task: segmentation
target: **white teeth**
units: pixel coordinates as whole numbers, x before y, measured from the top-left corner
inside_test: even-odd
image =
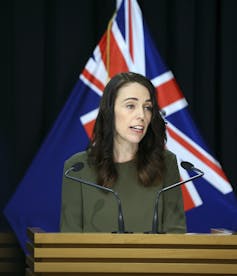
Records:
[[[132,128],[140,130],[143,130],[143,127],[141,126],[133,126]]]

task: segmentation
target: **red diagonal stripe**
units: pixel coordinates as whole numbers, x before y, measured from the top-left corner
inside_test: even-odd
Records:
[[[196,207],[188,190],[185,185],[183,185],[181,186],[182,192],[182,193],[184,201],[184,210],[187,211],[192,209]]]
[[[88,81],[94,85],[102,92],[103,92],[104,88],[104,84],[93,75],[85,68],[82,73],[82,74]]]
[[[158,94],[158,100],[160,108],[163,108],[173,103],[178,100],[183,99],[184,97],[178,85],[174,79],[172,79],[168,81],[157,87]]]
[[[226,181],[228,181],[228,180],[222,169],[219,167],[205,156],[190,144],[186,141],[168,126],[167,125],[167,129],[170,135],[174,139],[179,143],[185,147],[188,151],[192,152],[195,156],[201,160],[208,166],[213,169],[216,173]]]

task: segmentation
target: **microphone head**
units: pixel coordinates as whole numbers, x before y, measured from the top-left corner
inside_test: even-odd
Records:
[[[186,161],[182,161],[181,164],[182,168],[184,168],[186,170],[192,170],[194,167],[195,166],[191,163]]]
[[[76,172],[81,170],[84,166],[84,163],[83,162],[79,162],[75,164],[72,166],[72,171]]]

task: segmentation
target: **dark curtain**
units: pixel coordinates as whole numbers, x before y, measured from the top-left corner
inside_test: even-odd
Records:
[[[109,20],[112,16],[116,5],[115,0],[89,0],[85,1],[71,0],[20,0],[1,1],[0,8],[0,16],[1,40],[0,46],[1,62],[1,124],[0,141],[1,153],[0,157],[1,175],[0,212],[1,211],[23,176],[66,101],[83,68],[106,28]],[[214,155],[218,159],[235,189],[237,182],[237,172],[235,168],[237,151],[236,140],[237,129],[235,121],[237,117],[237,98],[235,89],[237,80],[235,65],[237,61],[237,40],[235,28],[237,24],[236,12],[237,8],[237,0],[139,0],[139,4],[158,50],[168,66],[173,72],[189,104],[191,114],[201,133]],[[0,226],[4,225],[2,216]]]

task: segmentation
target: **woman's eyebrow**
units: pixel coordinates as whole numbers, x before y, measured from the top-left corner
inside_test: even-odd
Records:
[[[139,99],[135,97],[131,97],[124,99],[123,102],[130,100],[133,100],[138,101]],[[151,99],[147,99],[147,100],[144,101],[146,102],[151,102]]]
[[[129,100],[133,100],[138,101],[138,98],[134,97],[130,97],[128,98],[127,98],[123,100],[124,102]]]

